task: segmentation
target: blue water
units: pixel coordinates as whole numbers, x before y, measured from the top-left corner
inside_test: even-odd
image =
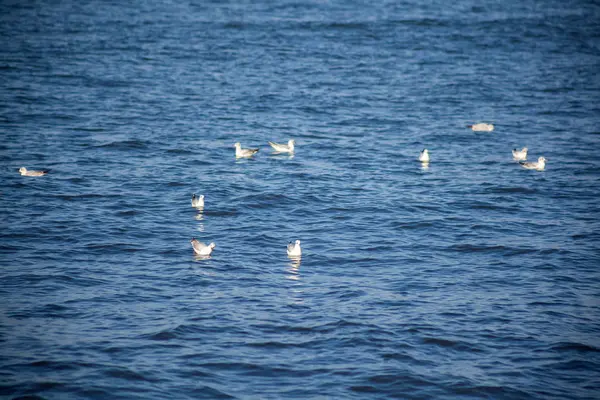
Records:
[[[0,11],[0,397],[39,399],[295,399],[318,398],[345,399],[594,399],[600,394],[600,73],[600,5],[584,1],[511,2],[487,0],[373,2],[351,1],[178,1],[96,2],[70,1],[1,1]],[[546,171],[527,171],[512,161],[511,148],[529,147],[529,160],[548,158]],[[217,244],[211,259],[195,259],[189,240],[193,237]],[[285,142],[292,137],[298,142],[295,156],[272,154],[266,141]],[[233,144],[239,140],[244,147],[261,147],[255,159],[235,161]],[[304,254],[299,264],[286,258],[286,243],[300,238]],[[17,168],[52,169],[44,178],[21,177]],[[203,213],[189,206],[192,192],[207,196]],[[494,132],[473,132],[464,126],[478,122],[495,123]],[[429,168],[423,168],[416,158],[425,146],[432,156]]]

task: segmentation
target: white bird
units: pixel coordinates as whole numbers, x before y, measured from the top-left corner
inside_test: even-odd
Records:
[[[204,206],[204,195],[196,196],[196,194],[193,194],[191,201],[192,207],[199,208],[203,208]]]
[[[290,242],[287,246],[287,253],[289,257],[300,257],[301,253],[300,240],[296,240],[294,244]]]
[[[527,156],[528,149],[529,148],[525,147],[520,150],[514,149],[512,151],[513,159],[517,161],[521,161],[526,160]]]
[[[525,162],[521,161],[520,164],[523,167],[527,169],[532,169],[536,170],[541,171],[545,169],[545,163],[546,159],[543,157],[539,157],[537,162]]]
[[[211,242],[208,246],[194,238],[192,238],[190,242],[192,245],[193,249],[195,253],[202,256],[206,256],[210,255],[213,250],[216,246],[215,243]]]
[[[48,173],[50,171],[48,170],[43,170],[39,171],[33,170],[28,170],[24,167],[20,167],[19,171],[22,176],[42,176]]]
[[[429,154],[427,149],[423,149],[420,154],[419,159],[419,161],[426,163],[430,161],[430,159]]]
[[[259,150],[258,148],[254,149],[242,149],[241,146],[240,142],[238,142],[234,145],[236,149],[236,158],[246,157],[244,158],[250,157],[257,153]]]
[[[269,145],[276,151],[278,152],[282,152],[293,153],[295,149],[295,140],[291,139],[290,139],[287,144],[280,144],[269,141]]]
[[[481,123],[476,123],[478,124],[471,125],[467,125],[467,127],[472,129],[474,131],[492,131],[494,130],[494,126],[493,124]]]

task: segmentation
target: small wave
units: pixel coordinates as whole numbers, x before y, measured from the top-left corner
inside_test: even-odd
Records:
[[[515,194],[534,194],[539,192],[539,190],[530,188],[522,187],[491,187],[493,188],[488,188],[484,190],[484,192],[496,194],[508,194],[506,193]]]
[[[138,140],[127,140],[125,141],[117,141],[99,145],[93,146],[96,148],[110,149],[119,150],[127,150],[144,149],[148,147],[148,143],[144,141]]]
[[[35,395],[22,395],[24,396],[20,396],[12,398],[12,400],[46,400],[46,398],[41,396]]]
[[[502,252],[507,254],[505,255],[519,255],[533,253],[538,252],[538,249],[528,248],[524,248],[508,247],[501,245],[488,245],[462,244],[458,244],[447,247],[448,250],[467,253],[474,252]]]
[[[104,374],[112,378],[118,378],[130,381],[156,381],[140,373],[133,371],[131,369],[120,367],[122,368],[111,368],[105,371],[104,370]]]
[[[447,339],[432,337],[425,337],[421,340],[425,344],[435,345],[437,346],[450,348],[461,351],[476,352],[482,352],[482,350],[476,346],[471,344],[466,343],[461,341],[456,341]]]
[[[132,245],[128,243],[95,243],[93,244],[89,244],[85,246],[88,250],[119,250],[127,252],[136,252],[141,251],[144,249],[132,247]]]
[[[130,216],[134,216],[138,215],[143,214],[143,211],[137,210],[124,210],[126,211],[121,211],[117,212],[116,216],[122,216],[126,217]]]
[[[147,339],[150,340],[162,341],[166,341],[177,338],[177,334],[171,331],[162,331],[148,336],[147,335]]]
[[[600,348],[591,345],[587,345],[582,343],[568,342],[562,342],[551,346],[550,350],[554,351],[563,352],[573,352],[592,353],[596,353],[600,352]]]
[[[69,195],[65,194],[61,195],[54,195],[53,197],[64,200],[68,201],[72,201],[86,199],[102,198],[113,197],[118,197],[120,196],[112,195],[104,195],[92,193],[87,193],[89,194],[77,194]]]
[[[188,155],[192,155],[197,154],[194,152],[189,150],[176,148],[177,149],[168,149],[166,152],[170,154]]]

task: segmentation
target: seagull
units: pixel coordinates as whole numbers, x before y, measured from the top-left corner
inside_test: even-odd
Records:
[[[492,131],[494,130],[494,126],[493,124],[481,123],[476,123],[478,124],[471,125],[467,125],[467,127],[472,129],[474,131]]]
[[[520,161],[520,165],[527,169],[534,169],[540,171],[544,170],[545,168],[545,163],[546,159],[543,157],[539,157],[537,162],[526,162]]]
[[[206,256],[210,255],[213,250],[216,246],[215,243],[211,242],[208,246],[194,238],[192,238],[190,242],[192,245],[193,249],[195,253],[202,256]]]
[[[426,163],[428,163],[430,160],[429,154],[427,149],[423,149],[421,152],[419,157],[419,161]]]
[[[191,201],[192,207],[199,208],[203,208],[204,206],[204,195],[201,195],[197,197],[196,194],[193,194]]]
[[[268,142],[269,144],[275,151],[280,152],[284,152],[293,153],[295,148],[295,140],[291,139],[290,138],[287,145],[283,144],[278,144],[270,141]]]
[[[22,176],[41,176],[45,175],[50,171],[48,170],[44,170],[38,171],[32,170],[28,170],[24,167],[20,167],[19,171]]]
[[[290,242],[287,247],[287,252],[288,256],[293,257],[300,257],[301,255],[300,240],[296,240],[294,244]]]
[[[528,149],[529,148],[525,147],[520,150],[517,150],[516,148],[512,150],[513,159],[517,161],[521,161],[526,160],[527,156]]]
[[[236,142],[238,143],[235,143],[236,153],[236,158],[244,157],[247,158],[252,156],[260,150],[258,148],[254,149],[242,149],[241,146],[240,142]]]

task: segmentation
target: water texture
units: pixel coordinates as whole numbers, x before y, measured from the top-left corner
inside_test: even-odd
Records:
[[[65,1],[1,1],[0,9],[0,397],[10,399],[294,399],[317,398],[346,399],[595,399],[600,394],[600,155],[600,4],[583,1],[317,1]],[[546,171],[526,171],[510,158],[512,148],[529,147],[529,160],[548,159]],[[189,240],[194,237],[217,245],[210,259],[195,258]],[[273,154],[266,141],[286,142],[292,137],[298,142],[295,155]],[[235,160],[233,143],[261,149],[254,159]],[[299,262],[286,258],[287,242],[301,239],[304,254]],[[51,174],[38,178],[21,177],[17,168],[51,169]],[[494,132],[473,132],[465,127],[478,121],[496,124]],[[206,195],[206,207],[201,213],[190,206],[191,193]],[[416,160],[422,148],[429,148],[432,162],[426,167]]]

